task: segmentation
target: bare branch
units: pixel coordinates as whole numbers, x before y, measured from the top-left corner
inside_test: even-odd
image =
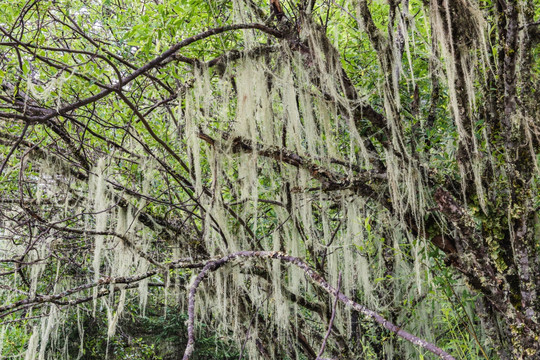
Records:
[[[324,360],[320,358],[324,352],[327,342],[328,339],[331,333],[336,311],[338,300],[339,288],[340,290],[342,275],[340,271],[338,278],[338,281],[336,289],[334,305],[333,305],[331,317],[329,323],[327,332],[324,338],[319,352],[317,358],[317,360]]]

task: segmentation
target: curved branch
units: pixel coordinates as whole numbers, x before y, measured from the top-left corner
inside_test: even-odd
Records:
[[[456,359],[435,345],[417,337],[400,328],[387,320],[378,313],[366,307],[355,302],[332,286],[320,275],[305,262],[299,258],[287,255],[281,252],[273,251],[240,251],[225,256],[219,259],[208,262],[197,276],[191,287],[189,292],[188,309],[188,342],[183,356],[183,360],[188,360],[191,356],[193,352],[195,343],[194,334],[195,302],[195,297],[198,287],[209,272],[215,271],[229,262],[241,258],[252,258],[273,259],[287,262],[296,266],[300,269],[317,285],[330,295],[335,297],[347,306],[369,317],[385,328],[403,339],[428,351],[436,355],[445,360],[454,360]]]
[[[89,97],[68,105],[58,110],[53,110],[42,116],[23,116],[11,113],[2,113],[0,116],[7,118],[22,118],[22,120],[38,123],[43,123],[58,115],[64,115],[83,106],[93,103],[118,90],[135,79],[161,64],[165,60],[173,55],[182,48],[196,42],[218,34],[230,31],[245,29],[256,29],[273,36],[277,38],[282,38],[283,34],[279,31],[258,23],[251,23],[249,24],[238,24],[225,26],[211,29],[190,37],[179,42],[129,75],[119,80],[117,83],[93,96]],[[0,28],[4,33],[6,32],[1,26]]]

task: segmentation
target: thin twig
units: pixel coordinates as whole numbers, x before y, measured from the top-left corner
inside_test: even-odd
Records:
[[[26,123],[20,136],[9,152],[6,156],[6,157],[0,168],[0,176],[12,155],[23,140],[26,133],[30,124]]]
[[[317,360],[322,360],[321,357],[324,352],[325,346],[326,348],[327,341],[330,335],[334,320],[338,301],[338,295],[341,284],[342,275],[339,271],[338,281],[335,295],[335,299],[332,311],[331,317],[329,323],[328,330],[323,340],[318,356],[317,355]]]

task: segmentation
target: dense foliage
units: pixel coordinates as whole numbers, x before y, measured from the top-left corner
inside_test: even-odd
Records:
[[[538,0],[204,0],[35,0],[12,0],[0,13],[0,317],[0,356],[30,359],[170,359],[183,358],[412,359],[537,359],[540,355],[540,198],[538,194],[538,163],[540,159],[540,4]]]

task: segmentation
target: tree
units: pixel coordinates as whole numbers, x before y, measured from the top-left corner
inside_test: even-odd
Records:
[[[195,323],[206,324],[222,337],[236,340],[240,354],[247,358],[385,358],[408,359],[421,357],[535,359],[540,355],[540,232],[538,184],[539,139],[540,5],[534,0],[284,1],[235,0],[231,1],[16,1],[0,17],[1,77],[0,146],[5,156],[0,167],[2,241],[0,311],[3,338],[23,332],[21,343],[4,346],[5,352],[26,346],[26,358],[53,356],[75,330],[82,337],[81,310],[107,316],[107,339],[113,338],[122,315],[136,304],[142,317],[147,306],[185,308],[189,316],[186,358],[190,356],[196,336]]]

